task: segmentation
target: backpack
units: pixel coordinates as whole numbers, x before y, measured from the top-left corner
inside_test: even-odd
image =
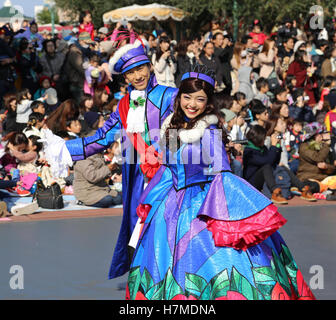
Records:
[[[276,184],[276,187],[280,187],[281,189],[282,196],[287,199],[287,200],[291,198],[291,194],[290,190],[291,186],[291,179],[287,171],[284,167],[278,165],[274,171],[274,176]],[[271,191],[270,191],[265,183],[263,187],[263,194],[268,197],[271,198]]]

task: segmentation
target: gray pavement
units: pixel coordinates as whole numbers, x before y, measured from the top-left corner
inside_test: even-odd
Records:
[[[22,223],[0,224],[0,299],[124,299],[125,293],[124,287],[127,279],[127,275],[113,280],[107,280],[107,276],[122,217],[98,217],[93,218],[30,222]],[[322,267],[324,272],[324,288],[312,290],[318,299],[336,299],[335,255],[336,241],[336,205],[320,207],[281,207],[280,211],[289,222],[280,231],[291,251],[308,284],[317,272],[310,268],[317,265]],[[25,288],[14,290],[10,288],[11,277],[16,277],[18,272],[11,274],[9,269],[14,265],[22,266],[24,273],[23,284]]]

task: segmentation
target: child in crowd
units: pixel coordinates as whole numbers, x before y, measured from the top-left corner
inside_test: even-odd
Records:
[[[110,148],[108,148],[104,154],[104,159],[106,164],[114,164],[115,166],[114,170],[112,171],[112,175],[109,181],[109,185],[110,185],[112,189],[116,190],[117,192],[121,192],[122,190],[122,182],[121,184],[122,173],[121,169],[122,159],[120,146],[120,142],[121,141],[117,140],[111,144]]]
[[[21,132],[26,126],[29,119],[29,115],[32,113],[31,106],[31,105],[33,101],[31,99],[32,97],[28,89],[23,89],[18,95],[18,97],[17,102],[18,102],[16,111],[17,115],[16,118],[17,126],[17,130],[15,131]],[[46,96],[39,99],[41,101],[45,101],[47,97]]]
[[[294,75],[288,75],[286,79],[285,86],[288,92],[287,97],[289,105],[293,104],[294,103],[293,96],[294,92],[296,91],[296,87],[297,81]]]
[[[77,138],[81,135],[80,134],[82,127],[80,121],[77,119],[69,119],[71,120],[67,120],[66,124],[66,128],[69,135],[74,137]]]
[[[37,136],[41,138],[42,137],[41,130],[44,124],[44,115],[38,112],[33,112],[33,113],[29,115],[29,120],[27,126],[23,131],[23,132],[26,136],[28,138],[31,136]]]
[[[101,76],[98,68],[99,64],[99,59],[98,55],[94,54],[90,57],[89,64],[89,65],[85,71],[84,91],[86,94],[90,94],[92,97],[94,94],[94,89],[101,78]]]
[[[300,145],[302,142],[301,136],[302,132],[303,124],[301,121],[295,120],[293,122],[292,128],[285,133],[284,136],[285,146],[288,153],[288,161],[289,167],[292,172],[296,174],[298,168],[299,162],[299,151]]]
[[[35,92],[34,96],[34,100],[36,100],[40,98],[45,96],[46,92],[46,90],[50,88],[51,86],[51,80],[50,78],[46,76],[42,76],[40,79],[40,88]]]
[[[118,92],[114,94],[114,98],[118,100],[118,101],[122,99],[127,93],[127,87],[128,87],[127,83],[123,81],[123,82],[120,83],[119,88],[119,92]]]
[[[262,77],[257,80],[256,85],[258,92],[254,99],[260,100],[263,104],[263,105],[267,107],[267,108],[270,107],[270,99],[268,95],[267,94],[269,91],[269,85],[267,79],[266,79]]]
[[[326,96],[328,96],[331,90],[331,89],[336,87],[336,77],[331,76],[327,76],[324,81],[322,87],[320,100],[318,104],[318,110],[322,110]]]
[[[44,116],[45,116],[45,112],[46,112],[45,108],[44,103],[38,100],[34,101],[31,105],[31,107],[32,113],[39,113],[43,115]]]

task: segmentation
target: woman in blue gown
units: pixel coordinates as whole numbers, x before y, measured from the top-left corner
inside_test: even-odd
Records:
[[[286,223],[271,201],[243,179],[232,174],[225,146],[228,138],[222,128],[221,118],[212,102],[214,83],[212,76],[206,73],[191,72],[183,75],[178,95],[175,101],[174,113],[167,117],[161,127],[161,144],[165,147],[163,152],[165,158],[160,168],[147,187],[142,196],[137,210],[141,228],[129,275],[126,292],[126,299],[172,300],[189,299],[198,299],[202,300],[227,299],[316,299],[305,282],[287,246],[277,230]]]

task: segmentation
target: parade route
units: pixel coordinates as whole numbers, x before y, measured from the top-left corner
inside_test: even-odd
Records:
[[[26,223],[0,223],[1,254],[0,275],[0,299],[124,299],[127,276],[112,280],[106,280],[114,248],[117,238],[121,222],[121,209],[114,209],[114,211],[102,211],[102,216],[96,215],[93,219],[89,213],[79,218],[75,216],[70,219],[57,219],[50,213],[49,219],[39,220],[26,217],[20,217],[26,219]],[[289,222],[280,231],[292,253],[308,284],[317,271],[315,266],[322,267],[324,289],[312,289],[317,299],[335,299],[336,285],[336,277],[334,270],[336,259],[333,253],[336,246],[336,205],[330,205],[294,206],[280,207],[279,210]],[[13,290],[10,286],[11,273],[10,268],[16,265],[21,266],[24,271],[24,288]]]

